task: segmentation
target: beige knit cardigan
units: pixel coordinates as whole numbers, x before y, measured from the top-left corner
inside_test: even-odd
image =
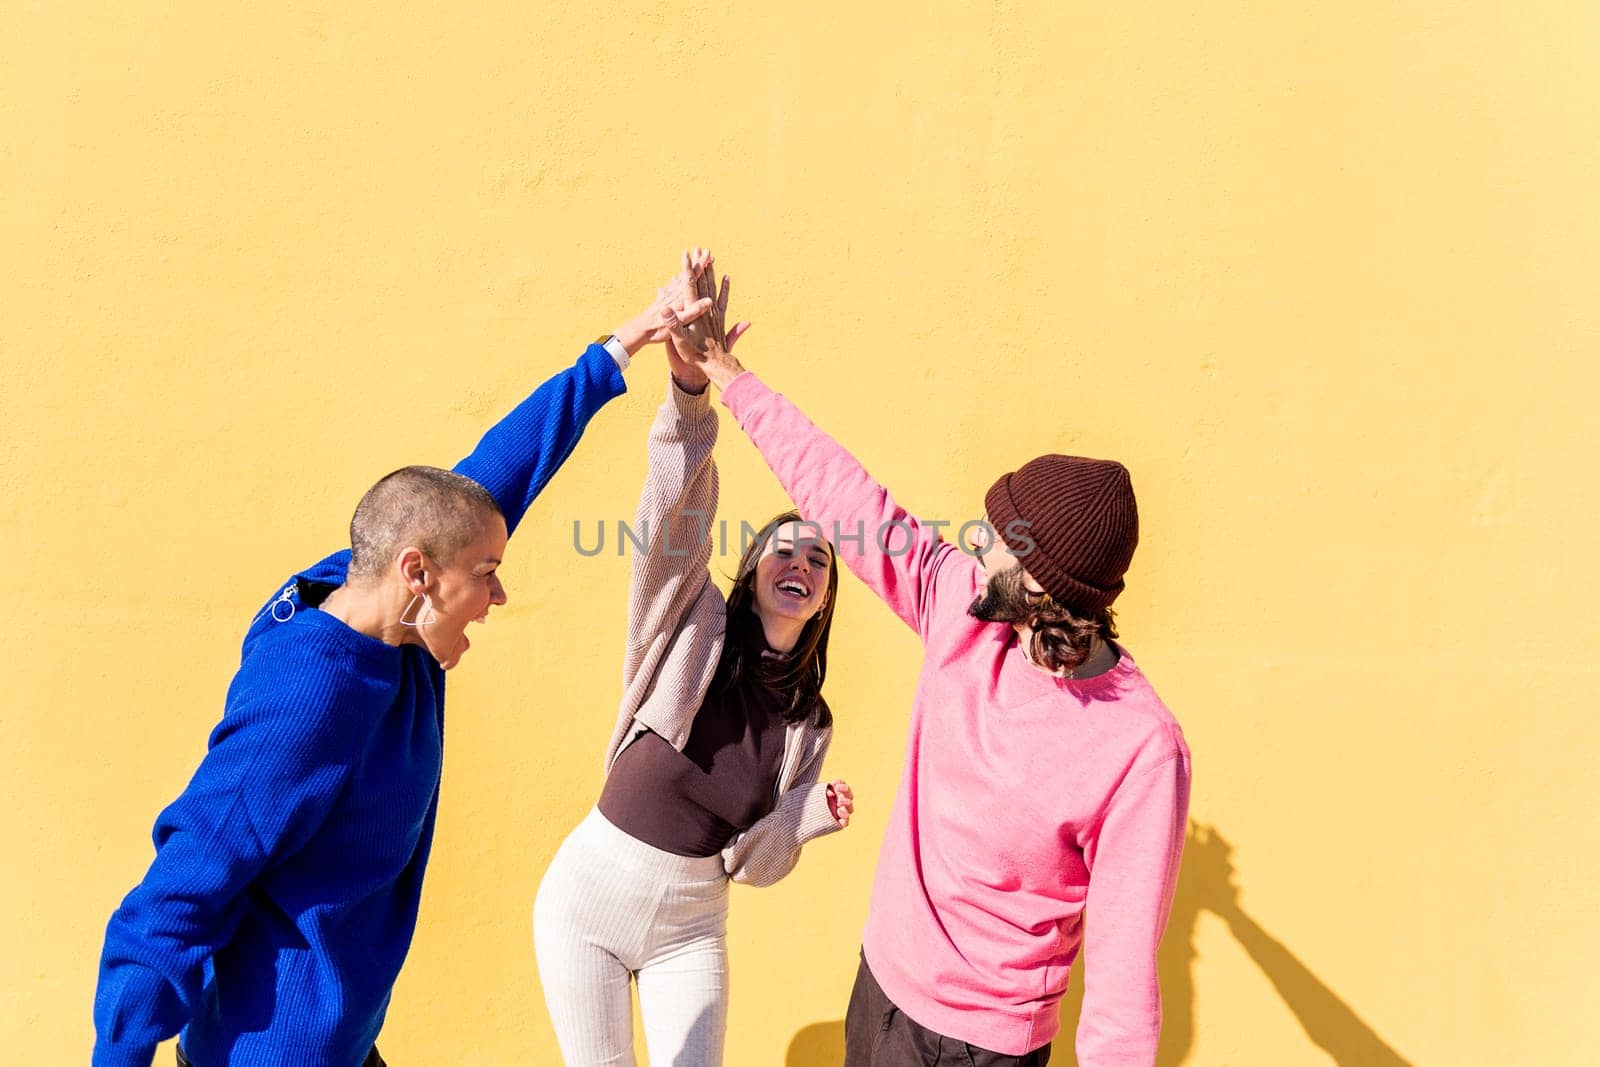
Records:
[[[648,446],[649,466],[628,548],[633,558],[621,705],[605,759],[607,774],[624,745],[646,727],[682,752],[721,657],[726,627],[726,603],[710,576],[711,530],[718,499],[718,473],[712,454],[719,426],[706,391],[690,395],[673,382],[651,428]],[[733,881],[759,886],[771,885],[793,870],[805,842],[838,829],[819,776],[832,731],[806,723],[788,724],[773,810],[730,841],[722,852],[723,866]]]

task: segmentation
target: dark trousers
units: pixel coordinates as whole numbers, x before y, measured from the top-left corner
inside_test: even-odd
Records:
[[[385,1062],[379,1054],[375,1045],[363,1062],[362,1067],[386,1067]],[[178,1067],[193,1067],[180,1046],[176,1050],[177,1061]]]
[[[988,1050],[930,1031],[909,1018],[888,999],[872,975],[863,956],[848,1006],[845,1027],[845,1067],[1045,1067],[1050,1055],[1049,1043],[1020,1057]]]

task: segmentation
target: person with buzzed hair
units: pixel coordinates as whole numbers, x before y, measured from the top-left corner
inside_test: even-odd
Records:
[[[489,516],[501,514],[495,498],[477,482],[459,473],[421,464],[398,469],[378,481],[360,500],[350,522],[351,555],[349,576],[368,580],[380,572],[396,550],[409,541],[427,542],[421,546],[442,556],[452,553],[468,543]]]
[[[183,793],[159,815],[154,832],[156,859],[108,922],[94,1006],[94,1067],[150,1067],[157,1043],[181,1032],[178,1063],[195,1067],[382,1067],[375,1043],[411,940],[436,818],[441,768],[445,675],[471,646],[465,628],[507,600],[498,572],[508,538],[538,493],[571,454],[592,415],[626,388],[621,374],[638,348],[665,339],[664,312],[697,318],[711,303],[696,298],[687,254],[680,274],[640,313],[545,383],[495,426],[452,471],[416,465],[392,472],[367,491],[351,519],[351,546],[294,575],[259,609],[245,636],[241,661],[204,758]]]

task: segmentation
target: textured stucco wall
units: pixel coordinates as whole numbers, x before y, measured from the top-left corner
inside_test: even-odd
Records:
[[[284,575],[340,542],[351,505],[372,478],[404,462],[453,462],[500,411],[647,299],[687,243],[714,246],[754,329],[741,352],[922,514],[965,519],[994,475],[1048,449],[1118,457],[1134,470],[1146,532],[1121,610],[1125,638],[1186,726],[1196,759],[1195,838],[1162,964],[1170,1014],[1163,1064],[1586,1064],[1600,831],[1593,814],[1597,679],[1594,386],[1600,18],[1594,5],[1054,5],[480,5],[398,14],[387,4],[164,4],[0,7],[0,540],[5,544],[0,1060],[83,1063],[102,923],[150,859],[149,826],[204,751],[249,613]],[[443,811],[419,932],[382,1041],[395,1065],[553,1063],[527,917],[538,873],[595,796],[617,687],[626,563],[572,551],[572,522],[631,515],[661,367],[647,356],[517,535],[505,572],[512,597],[453,680]],[[855,783],[861,816],[774,890],[735,890],[730,1064],[821,1066],[837,1043],[876,847],[897,779],[918,648],[850,578],[843,584],[829,689],[840,723],[830,769]],[[723,514],[760,519],[784,503],[747,441],[725,423]]]

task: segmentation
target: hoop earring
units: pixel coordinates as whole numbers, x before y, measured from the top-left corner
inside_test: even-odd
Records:
[[[417,628],[431,624],[437,620],[437,616],[431,604],[429,597],[424,593],[414,595],[403,610],[399,621],[402,626]],[[421,607],[415,620],[408,622],[406,617],[420,600]]]

